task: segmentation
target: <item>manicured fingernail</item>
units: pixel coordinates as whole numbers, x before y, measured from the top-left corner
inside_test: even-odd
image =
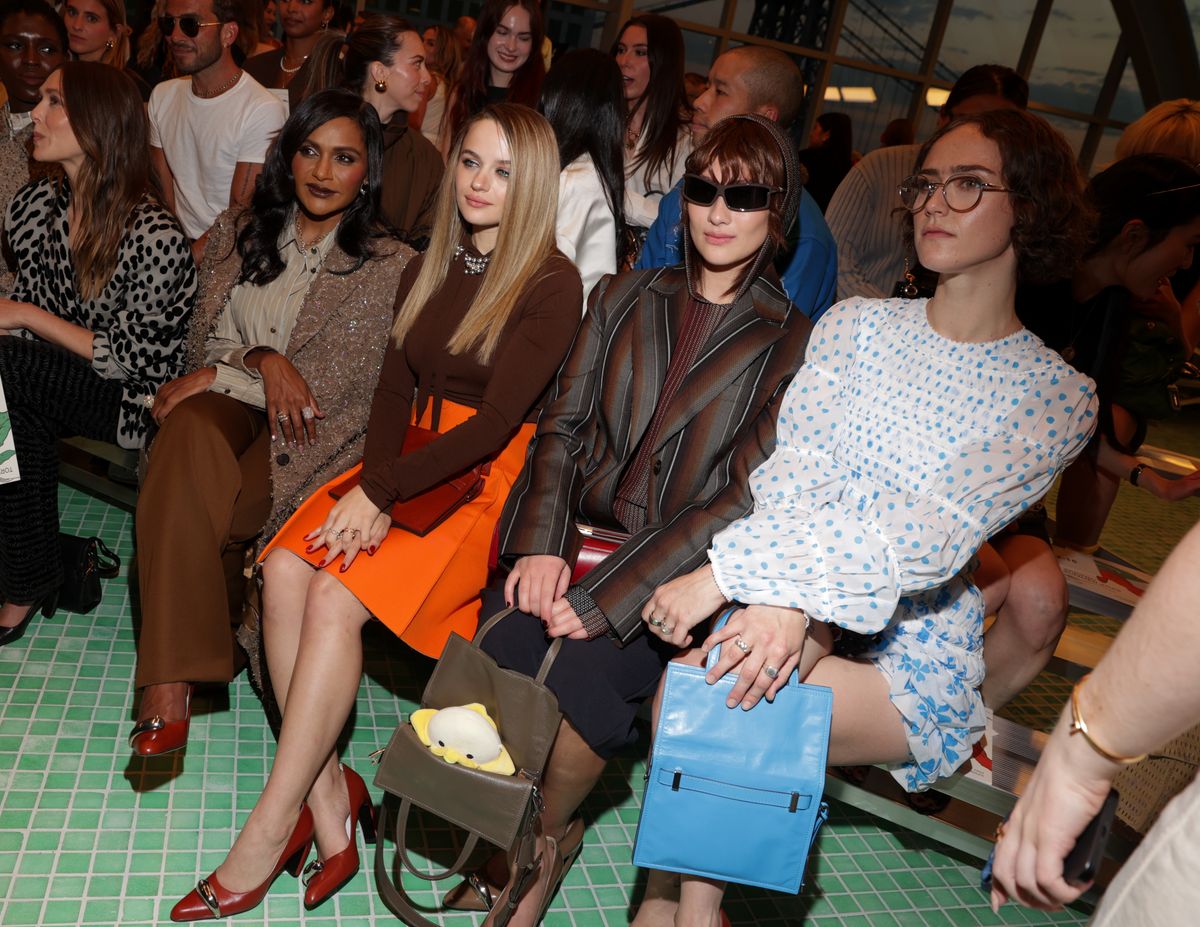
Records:
[[[311,545],[306,548],[306,553],[311,553],[315,552],[315,545]]]
[[[377,545],[371,545],[368,549],[368,553],[373,556],[377,549]]]
[[[348,565],[346,564],[342,564],[339,569],[340,574],[341,573],[345,573],[348,569]]]
[[[744,710],[748,710],[753,707],[753,703],[749,700],[742,701],[742,707]]]

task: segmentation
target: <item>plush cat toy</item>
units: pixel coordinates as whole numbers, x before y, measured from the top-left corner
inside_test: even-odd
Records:
[[[410,721],[422,743],[429,747],[434,754],[449,763],[505,775],[513,775],[516,770],[508,751],[501,743],[496,723],[491,719],[483,705],[474,703],[468,705],[449,707],[441,710],[421,709],[412,714]]]

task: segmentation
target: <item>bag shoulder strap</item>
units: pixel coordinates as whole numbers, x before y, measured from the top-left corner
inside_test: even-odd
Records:
[[[556,638],[550,645],[537,674],[535,681],[539,684],[543,684],[562,646],[562,638]],[[474,646],[479,647],[484,637],[502,620],[519,609],[515,607],[510,607],[499,612],[486,621],[478,630],[473,640]]]
[[[98,537],[94,537],[89,540],[95,541],[97,553],[97,571],[100,577],[110,579],[117,576],[121,566],[121,558],[114,552]]]

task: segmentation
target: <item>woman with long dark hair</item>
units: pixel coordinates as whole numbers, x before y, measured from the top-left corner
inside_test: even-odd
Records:
[[[426,93],[426,101],[417,118],[420,130],[430,142],[436,145],[440,137],[448,99],[452,89],[457,83],[462,64],[461,48],[452,31],[444,25],[434,25],[427,28],[423,34],[423,40],[426,52],[426,64],[432,79]]]
[[[335,33],[321,40],[310,60],[305,85],[299,89],[299,98],[322,88],[341,87],[357,93],[375,109],[384,128],[384,154],[381,217],[402,240],[422,250],[431,232],[436,197],[443,171],[443,162],[436,147],[408,124],[407,117],[421,108],[431,78],[426,66],[426,51],[419,32],[404,19],[392,15],[368,14],[348,37]]]
[[[435,657],[452,631],[473,635],[495,522],[521,466],[541,402],[578,326],[579,275],[555,249],[553,220],[558,166],[552,130],[542,117],[526,107],[498,103],[469,120],[454,145],[453,169],[443,181],[431,245],[405,272],[398,292],[392,338],[374,396],[362,464],[346,475],[359,478],[352,488],[343,476],[315,492],[268,545],[264,558],[264,628],[271,683],[284,720],[269,781],[224,863],[173,908],[172,919],[188,921],[228,916],[255,907],[286,865],[298,872],[314,840],[319,850],[304,895],[307,908],[323,904],[360,869],[355,824],[372,833],[371,799],[361,777],[338,762],[336,741],[354,706],[363,668],[361,629],[373,614],[410,646]],[[485,462],[490,466],[481,491],[422,537],[392,524],[392,505]],[[408,432],[419,427],[437,434],[421,447],[404,449]]]
[[[620,72],[611,57],[591,48],[567,52],[557,59],[544,84],[540,108],[555,131],[561,166],[556,234],[559,249],[576,264],[582,277],[585,306],[589,294],[602,275],[616,272],[622,262],[624,241],[623,166],[623,99]]]
[[[188,373],[160,388],[152,411],[161,428],[151,449],[137,509],[138,568],[142,622],[135,684],[143,693],[130,747],[140,755],[159,755],[187,744],[192,685],[228,683],[240,662],[230,623],[239,619],[245,551],[266,528],[267,538],[315,488],[350,465],[361,452],[373,382],[382,361],[394,291],[412,250],[383,235],[378,222],[383,160],[381,131],[375,109],[350,92],[332,89],[309,97],[292,113],[271,150],[249,209],[234,207],[218,217],[202,268],[202,284],[189,340]]]
[[[824,212],[838,186],[853,166],[852,135],[852,125],[850,117],[843,113],[830,112],[819,115],[810,134],[810,146],[799,153],[799,159],[808,171],[807,190]]]
[[[465,121],[489,104],[502,101],[536,107],[545,73],[541,51],[544,29],[541,5],[533,0],[485,0],[457,83],[450,94],[443,123],[440,148],[447,152]]]
[[[658,201],[682,178],[685,161],[692,147],[688,123],[690,111],[684,84],[685,55],[682,34],[675,21],[657,14],[639,14],[624,24],[612,52],[622,73],[627,111],[625,151],[626,190],[626,218],[630,225],[642,230],[641,238],[657,217]]]
[[[9,407],[21,479],[0,487],[0,645],[20,639],[35,611],[52,616],[62,575],[57,533],[58,438],[80,435],[134,449],[142,447],[150,422],[147,409],[158,386],[182,371],[184,336],[195,293],[196,275],[187,242],[176,220],[151,196],[148,121],[135,84],[125,73],[97,62],[67,62],[46,79],[33,114],[34,158],[62,166],[63,178],[36,180],[20,190],[9,203],[4,227],[17,275],[10,299],[0,299],[0,330],[21,337],[0,337],[0,377]]]

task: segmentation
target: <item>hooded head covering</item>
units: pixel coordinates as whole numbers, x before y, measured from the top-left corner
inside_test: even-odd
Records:
[[[777,123],[759,114],[741,114],[728,117],[710,129],[710,133],[732,121],[746,121],[755,123],[767,130],[780,152],[784,166],[783,205],[781,215],[781,226],[786,236],[796,219],[804,180],[803,170],[798,161],[794,144]],[[770,262],[774,251],[769,235],[760,249],[750,272],[730,301],[734,303],[745,293]],[[695,285],[697,257],[693,253],[690,227],[683,241],[684,262],[689,292],[694,299],[704,301]]]

